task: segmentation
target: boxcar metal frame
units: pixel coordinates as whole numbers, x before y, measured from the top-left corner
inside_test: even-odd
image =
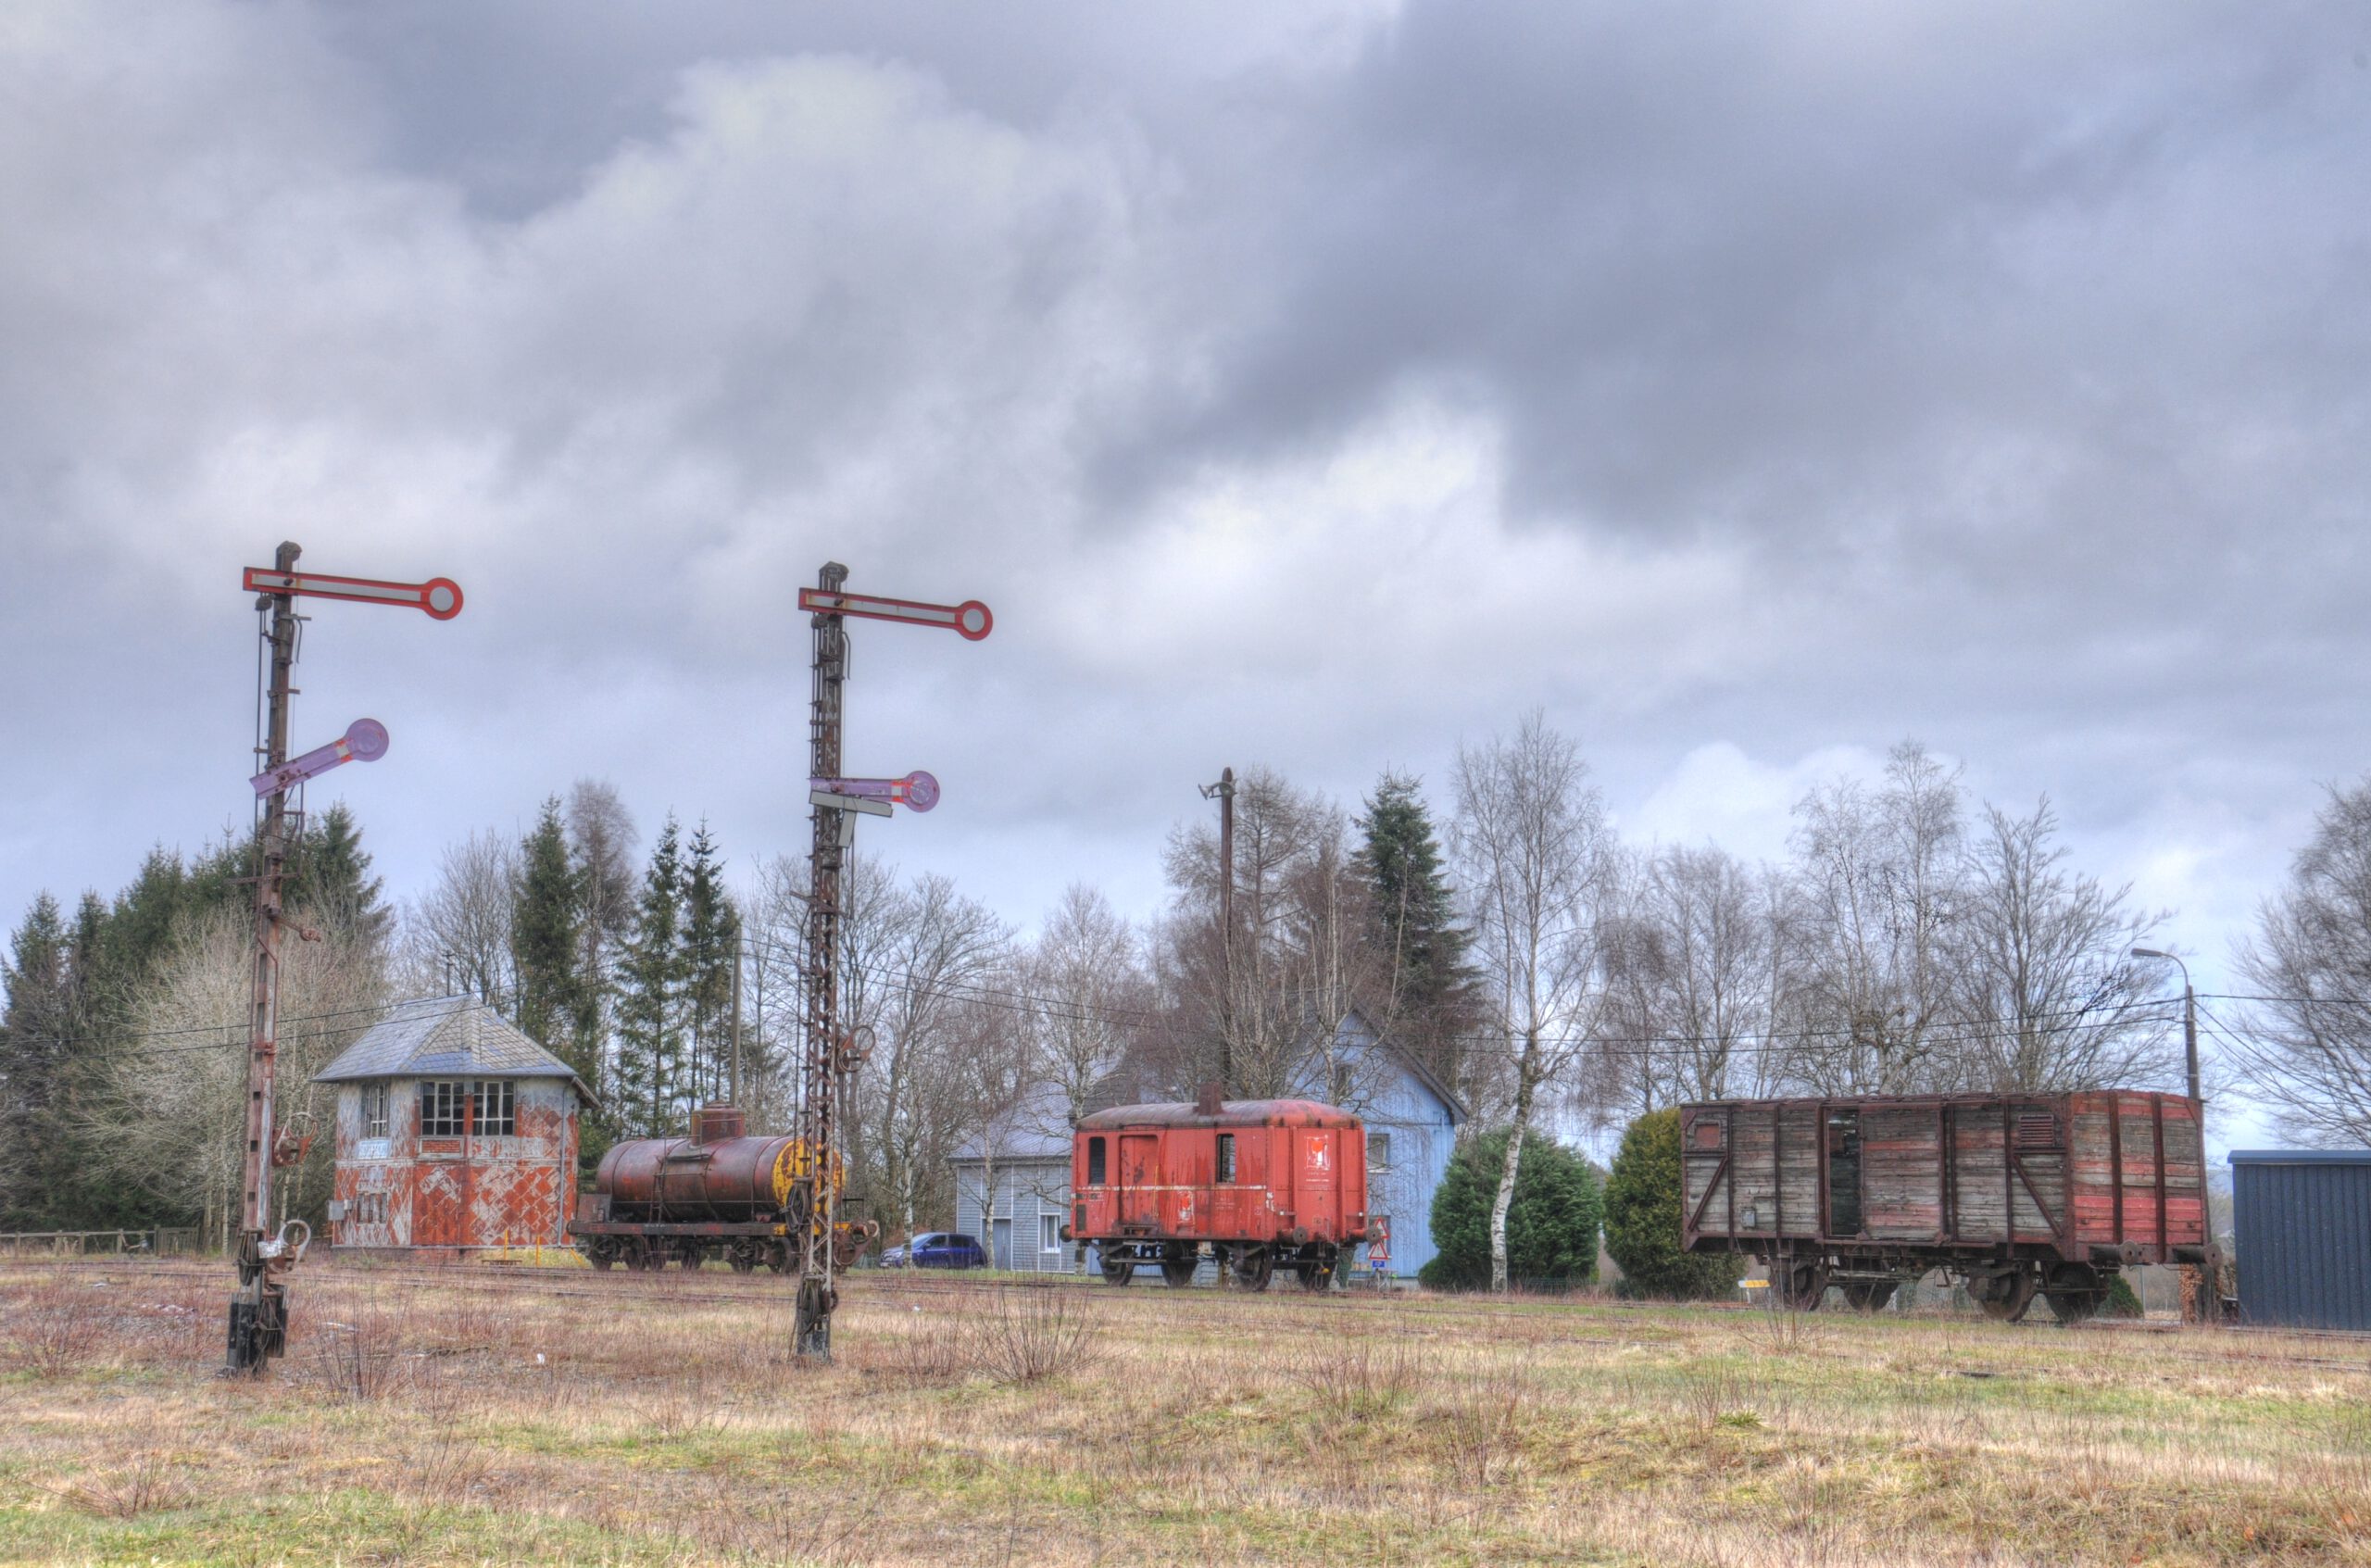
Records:
[[[1802,1309],[1816,1308],[1832,1284],[1860,1311],[1882,1307],[1901,1283],[1939,1268],[1961,1282],[1989,1316],[2014,1322],[2040,1293],[2064,1323],[2096,1312],[2122,1268],[2145,1263],[2212,1264],[2213,1246],[2207,1222],[2201,1101],[2162,1093],[2105,1090],[2065,1094],[1809,1098],[1683,1105],[1683,1246],[1687,1250],[1750,1252],[1770,1269],[1771,1286],[1782,1301]],[[2128,1123],[2146,1124],[2146,1148],[2127,1148]],[[1890,1187],[1871,1193],[1871,1148]],[[1839,1210],[1839,1164],[1850,1185],[1850,1212]],[[1813,1204],[1809,1222],[1788,1209],[1789,1195]],[[1875,1120],[1889,1136],[1873,1147],[1868,1134]],[[1746,1165],[1766,1141],[1768,1164]]]

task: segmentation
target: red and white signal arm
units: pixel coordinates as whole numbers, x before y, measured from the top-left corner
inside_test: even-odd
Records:
[[[993,614],[985,603],[972,599],[952,606],[802,587],[798,595],[798,608],[809,612],[883,620],[951,630],[969,641],[985,639],[993,628]]]
[[[243,589],[265,595],[296,595],[418,608],[438,621],[449,620],[459,614],[464,602],[460,587],[449,578],[438,577],[414,583],[248,567],[243,573]]]

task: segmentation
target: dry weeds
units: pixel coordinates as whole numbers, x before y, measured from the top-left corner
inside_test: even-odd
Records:
[[[1239,1295],[1075,1285],[972,1287],[863,1276],[847,1285],[832,1366],[794,1368],[788,1298],[733,1275],[602,1276],[520,1267],[428,1274],[307,1264],[288,1359],[263,1383],[217,1380],[224,1277],[162,1261],[79,1271],[24,1264],[0,1273],[0,1560],[348,1562],[1524,1562],[1669,1564],[2371,1563],[2371,1346],[2341,1340],[2018,1326],[1938,1317],[1840,1318],[1562,1302]]]

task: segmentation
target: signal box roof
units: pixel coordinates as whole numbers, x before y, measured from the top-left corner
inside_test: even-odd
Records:
[[[424,998],[394,1006],[313,1079],[323,1083],[414,1077],[552,1078],[569,1080],[587,1101],[595,1098],[574,1071],[480,1001],[466,997]]]
[[[1082,1131],[1104,1131],[1142,1127],[1187,1128],[1276,1127],[1336,1127],[1360,1125],[1360,1119],[1349,1111],[1309,1099],[1285,1099],[1223,1101],[1215,1112],[1204,1111],[1192,1102],[1163,1102],[1110,1108],[1083,1118],[1077,1124]]]

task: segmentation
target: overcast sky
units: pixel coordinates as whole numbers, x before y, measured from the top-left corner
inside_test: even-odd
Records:
[[[1079,878],[1141,915],[1160,902],[1159,844],[1223,766],[1269,765],[1351,803],[1389,765],[1443,783],[1450,756],[1537,706],[1580,742],[1627,832],[1778,856],[1800,794],[1914,735],[2007,806],[2051,797],[2081,861],[2160,908],[2208,989],[2333,784],[2368,768],[2365,516],[2371,429],[2371,12],[2355,4],[1161,5],[8,3],[0,40],[0,905],[121,885],[151,843],[194,847],[247,814],[256,622],[237,577],[291,537],[318,571],[462,583],[461,618],[319,604],[299,674],[299,746],[373,715],[394,734],[386,760],[335,775],[396,896],[419,891],[445,842],[480,825],[514,830],[580,774],[614,781],[642,822],[705,816],[738,864],[803,846],[808,633],[794,595],[831,558],[859,591],[994,606],[992,638],[859,626],[850,697],[851,769],[941,777],[936,812],[864,828],[864,847],[958,879],[1022,925]]]

